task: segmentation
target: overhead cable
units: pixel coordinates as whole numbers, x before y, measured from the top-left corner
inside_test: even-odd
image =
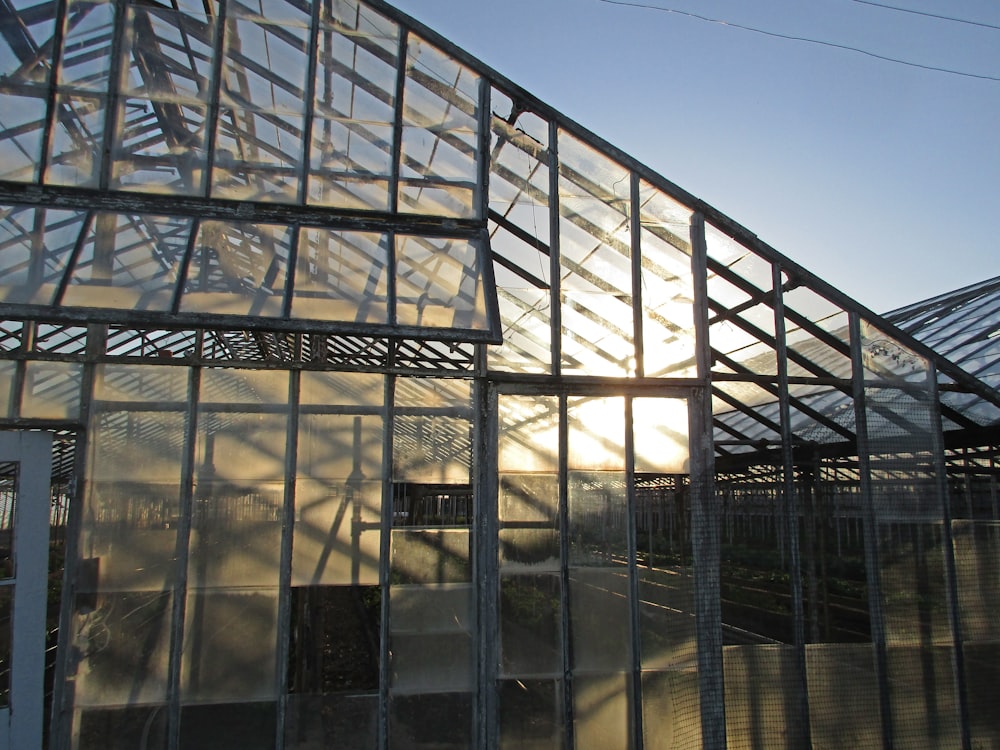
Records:
[[[1000,25],[995,25],[983,22],[975,21],[910,9],[881,3],[870,0],[851,0],[854,2],[916,15],[965,24],[991,29],[1000,30]]]
[[[598,0],[608,4],[653,10],[681,15],[711,23],[714,23],[777,38],[808,43],[850,51],[888,62],[927,70],[983,80],[996,81],[1000,82],[1000,77],[983,74],[973,73],[923,64],[883,55],[852,46],[805,37],[784,34],[731,22],[721,19],[710,18],[694,13],[677,9],[624,0]]]

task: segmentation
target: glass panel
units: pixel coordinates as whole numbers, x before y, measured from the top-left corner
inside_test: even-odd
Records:
[[[59,87],[102,92],[108,91],[112,44],[114,35],[115,7],[113,3],[100,0],[70,0],[67,7],[64,34],[62,59],[58,79]]]
[[[391,692],[398,694],[425,694],[472,691],[474,675],[472,624],[472,588],[470,583],[443,584],[421,586],[393,585],[390,592],[391,644]]]
[[[394,748],[425,748],[429,750],[465,750],[472,747],[472,723],[475,719],[473,705],[473,696],[469,693],[458,693],[399,695],[391,695],[389,705],[389,745]]]
[[[293,585],[340,584],[377,584],[380,547],[380,524],[382,501],[382,460],[383,416],[325,413],[301,413],[299,420],[299,436],[292,571]],[[383,378],[377,375],[302,373],[301,403],[303,411],[325,395],[327,408],[333,412],[339,404],[370,400],[370,406],[381,409]]]
[[[500,710],[500,749],[505,750],[562,750],[564,746],[564,709],[560,680],[502,680],[499,687]]]
[[[304,117],[293,114],[245,109],[227,108],[220,111],[217,128],[212,189],[212,197],[247,201],[296,202],[298,198],[303,145]]]
[[[53,125],[48,168],[43,180],[50,184],[84,187],[98,187],[103,147],[103,134],[106,105],[104,98],[58,94],[55,101]]]
[[[21,417],[28,418],[71,420],[78,418],[80,406],[80,390],[82,375],[82,365],[76,363],[31,361],[26,363],[25,378],[21,407]]]
[[[1000,526],[996,522],[960,520],[953,523],[953,534],[957,567],[959,612],[970,715],[973,719],[971,729],[972,741],[986,746],[1000,741],[1000,733],[995,717],[995,707],[1000,696],[1000,686],[996,679],[994,666],[999,662],[1000,622],[995,614],[1000,610]],[[996,499],[996,475],[990,477],[992,499]]]
[[[388,324],[388,237],[384,233],[340,232],[316,228],[303,228],[300,233],[291,316],[298,318],[380,324]]]
[[[229,315],[282,317],[284,290],[292,233],[291,227],[262,224],[231,224],[213,221],[201,222],[180,307],[182,311]]]
[[[73,620],[74,650],[79,660],[75,681],[75,704],[79,708],[135,704],[166,701],[167,694],[172,593],[151,591],[146,592],[103,593],[78,597]]]
[[[690,227],[691,211],[646,183],[640,182],[640,234],[644,376],[692,377],[696,375],[693,285],[690,252]]]
[[[189,592],[187,601],[181,675],[180,697],[183,704],[198,703],[243,702],[275,699],[278,592],[261,589],[248,590],[230,589],[223,591],[201,591]],[[259,737],[251,746],[271,748],[274,742],[274,725],[263,746]],[[209,728],[201,725],[196,732],[192,729],[193,736],[204,737]],[[228,744],[220,745],[208,744],[210,747],[242,747]]]
[[[489,367],[495,370],[542,373],[551,372],[552,346],[550,274],[548,254],[530,245],[504,229],[491,225],[491,254],[494,259],[494,272],[503,338],[502,345],[489,347]]]
[[[633,744],[630,729],[630,707],[633,700],[631,674],[582,675],[577,673],[574,679],[574,711],[575,747],[579,750],[606,750],[610,748],[632,748]]]
[[[11,84],[44,83],[48,80],[49,72],[48,60],[35,52],[46,44],[51,37],[55,26],[54,15],[51,10],[39,13],[33,0],[10,0],[5,6],[5,25],[13,31],[0,35],[0,76]]]
[[[72,272],[61,304],[74,306],[169,312],[179,269],[187,246],[192,223],[191,219],[175,217],[114,215],[102,213],[95,217]]]
[[[336,693],[325,695],[291,695],[287,697],[284,743],[285,750],[313,750],[318,747],[366,748],[378,746],[378,695]]]
[[[478,214],[478,142],[479,138],[478,105],[480,77],[411,33],[408,41],[400,165],[399,210],[405,212],[471,218]]]
[[[146,750],[168,750],[167,733],[168,708],[164,705],[148,706],[105,709],[87,709],[81,712],[79,723],[79,750],[128,750],[135,747],[142,747]]]
[[[86,576],[78,585],[80,591],[167,590],[175,584],[176,530],[179,524],[181,484],[188,392],[187,369],[150,366],[101,365],[96,374],[92,417],[87,489],[81,534],[82,564],[96,574],[91,582]]]
[[[11,303],[38,304],[52,304],[70,255],[84,226],[85,213],[26,207],[3,208],[0,212],[0,300]]]
[[[403,378],[396,381],[396,408],[393,441],[393,477],[398,482],[468,486],[470,479],[472,413],[470,384],[465,380],[449,379]]]
[[[315,99],[316,118],[313,123],[310,167],[309,202],[349,208],[387,211],[389,207],[389,179],[392,172],[392,146],[399,29],[370,9],[350,0],[336,0],[332,7],[323,5],[318,42]]]
[[[44,97],[27,92],[22,93],[0,92],[0,179],[21,182],[35,182],[38,177],[37,167],[41,158],[43,136],[47,109]]]
[[[204,192],[207,157],[205,146],[207,107],[180,102],[150,100],[139,98],[123,98],[118,105],[117,129],[113,149],[112,188],[163,194],[200,195]]]
[[[617,376],[635,375],[635,364],[630,215],[630,172],[565,133],[561,133],[559,145],[560,161],[560,251],[562,310],[562,360],[564,373]]]
[[[568,450],[568,495],[570,588],[569,595],[575,674],[613,673],[630,668],[631,659],[630,592],[626,562],[628,554],[624,441],[624,398],[610,398],[569,398]],[[605,684],[604,678],[595,678],[594,689]],[[583,701],[583,695],[574,691],[574,701]]]
[[[398,236],[396,248],[396,316],[399,325],[486,330],[488,325],[480,247],[478,243],[466,240],[407,236]]]
[[[12,399],[14,387],[14,380],[16,375],[17,363],[9,360],[0,361],[0,417],[5,418],[9,418],[13,416],[13,403]]]
[[[643,713],[643,746],[645,750],[675,750],[679,748],[701,748],[701,738],[700,703],[697,672],[693,668],[663,672],[642,672]]]
[[[288,372],[205,370],[202,377],[202,399],[199,406],[195,488],[188,576],[188,588],[226,586],[277,586],[279,576],[287,432]]]
[[[277,706],[271,702],[258,703],[244,703],[213,705],[182,706],[179,747],[194,750],[270,750],[274,748],[277,725]]]

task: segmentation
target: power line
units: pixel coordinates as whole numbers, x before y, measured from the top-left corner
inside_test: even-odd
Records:
[[[881,3],[870,0],[851,0],[854,2],[916,15],[965,24],[991,29],[1000,30],[1000,25],[995,25],[987,23],[963,19],[905,8]]]
[[[782,39],[797,41],[850,51],[888,62],[927,70],[983,80],[996,81],[1000,82],[1000,77],[973,73],[913,62],[883,55],[852,46],[805,37],[784,34],[731,22],[721,19],[716,19],[685,11],[637,2],[632,2],[625,0],[598,0],[608,4],[653,10],[681,15],[708,22]]]

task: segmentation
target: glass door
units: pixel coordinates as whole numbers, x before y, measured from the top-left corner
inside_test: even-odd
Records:
[[[0,432],[0,750],[41,747],[43,727],[45,624],[47,592],[51,434],[37,432]]]

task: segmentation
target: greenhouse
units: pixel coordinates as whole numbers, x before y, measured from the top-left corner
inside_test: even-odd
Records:
[[[0,25],[0,748],[71,750],[230,750],[584,748],[980,748],[1000,746],[1000,496],[1000,278],[882,316],[866,309],[719,213],[382,0],[2,0]]]

